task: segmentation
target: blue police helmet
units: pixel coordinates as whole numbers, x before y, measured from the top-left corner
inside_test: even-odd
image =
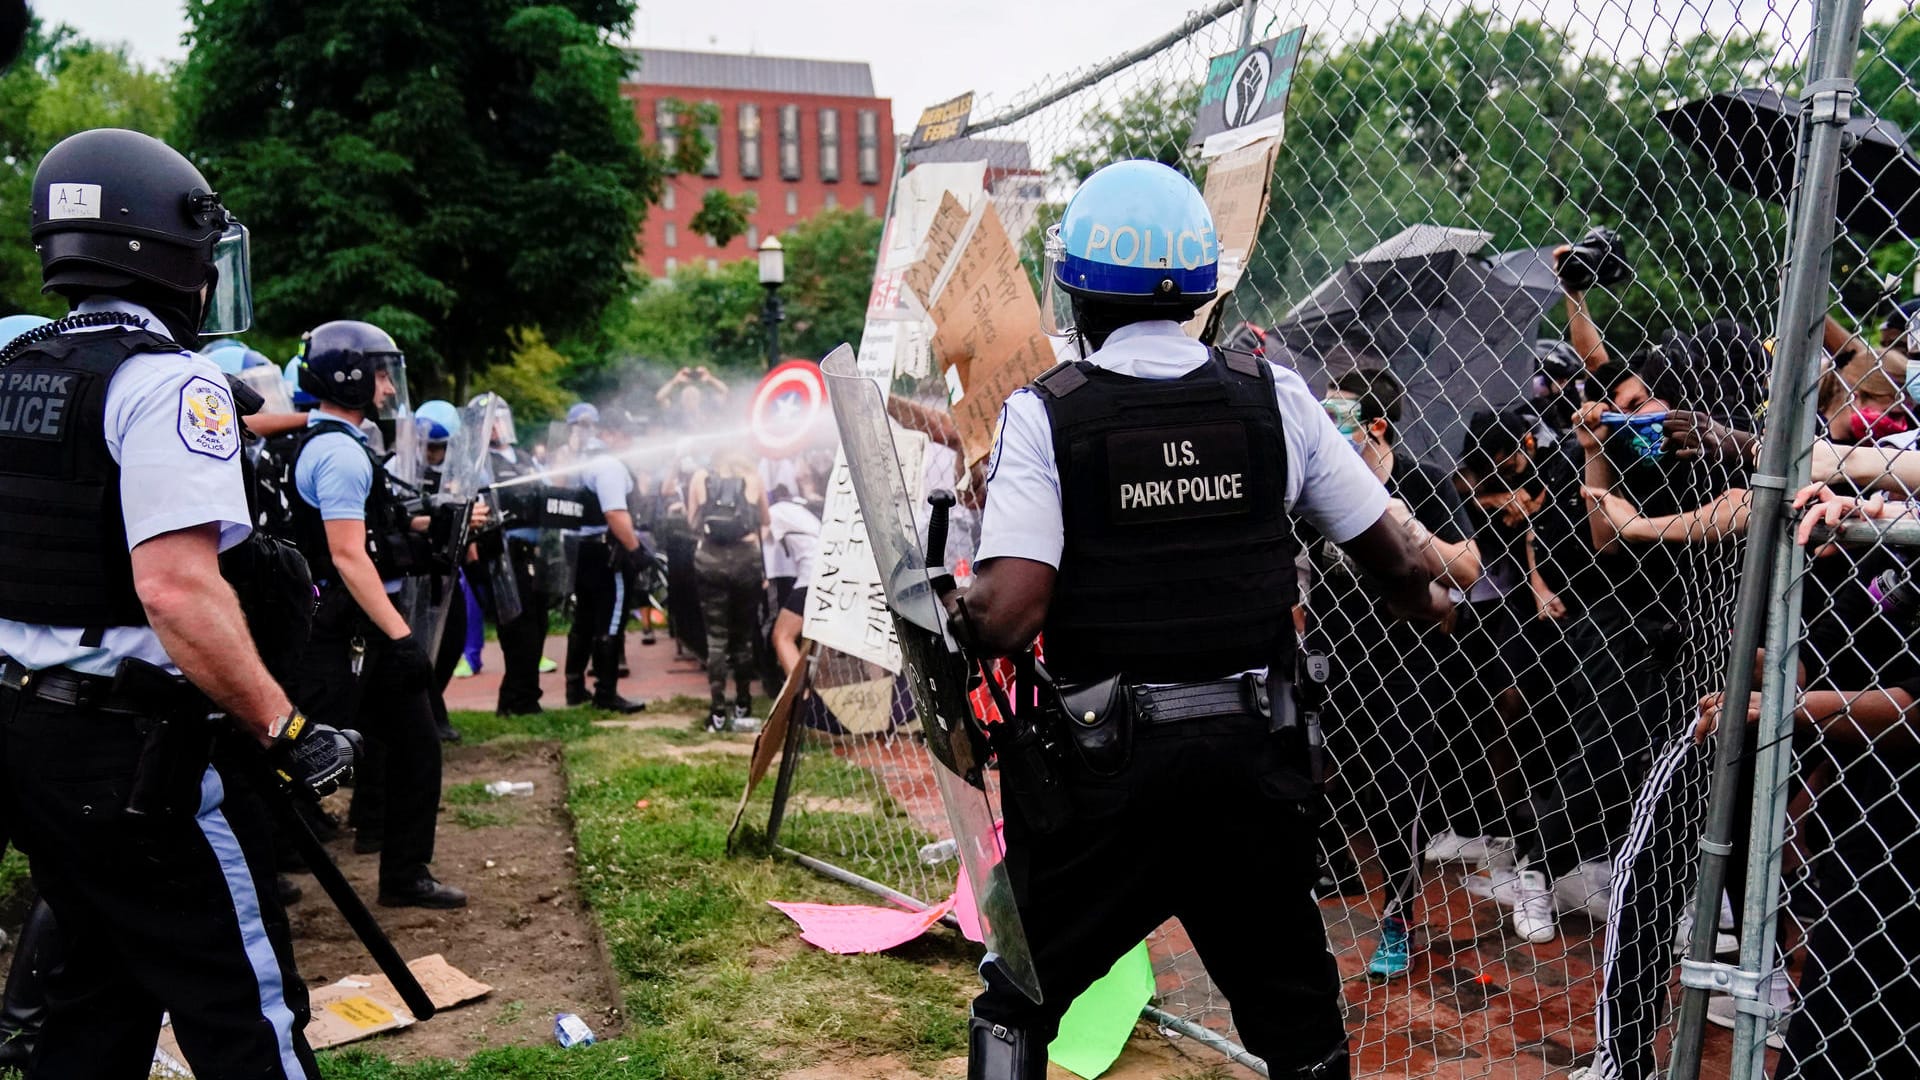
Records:
[[[22,313],[0,317],[0,349],[21,335],[42,326],[48,325],[52,320],[42,316]]]
[[[566,415],[566,423],[572,425],[585,423],[597,425],[600,419],[599,410],[590,403],[581,402],[570,407]]]
[[[253,349],[247,348],[242,350],[243,354],[241,366],[243,370],[259,367],[270,366],[278,367],[267,355]]]
[[[1217,292],[1219,247],[1211,214],[1194,183],[1172,168],[1152,160],[1128,160],[1107,165],[1090,176],[1072,197],[1057,228],[1063,250],[1054,271],[1057,282],[1072,296],[1135,304],[1183,303],[1190,306],[1211,299]]]
[[[283,370],[283,376],[289,390],[293,404],[297,409],[306,410],[315,407],[319,401],[303,387],[298,375],[302,366],[301,358],[297,355],[287,361]]]
[[[226,374],[237,375],[243,368],[247,349],[235,339],[223,339],[217,344],[202,350],[202,355],[211,360]]]
[[[317,398],[351,409],[366,409],[374,403],[376,375],[384,366],[401,361],[403,355],[394,340],[387,332],[369,323],[352,320],[335,320],[316,327],[304,336],[299,379],[301,387]]]
[[[435,399],[422,403],[413,413],[429,441],[444,441],[462,428],[459,412],[451,403],[444,400]]]

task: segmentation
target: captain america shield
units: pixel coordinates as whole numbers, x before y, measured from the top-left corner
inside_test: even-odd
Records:
[[[767,372],[755,390],[749,412],[751,435],[762,456],[783,457],[795,453],[803,447],[823,418],[827,397],[824,378],[817,363],[792,359]]]

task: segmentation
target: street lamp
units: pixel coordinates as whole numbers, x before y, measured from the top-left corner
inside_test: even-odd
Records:
[[[781,362],[779,343],[779,325],[783,317],[778,291],[784,282],[784,251],[776,235],[768,235],[758,249],[759,281],[766,290],[767,298],[762,312],[767,338],[767,360],[769,370]]]

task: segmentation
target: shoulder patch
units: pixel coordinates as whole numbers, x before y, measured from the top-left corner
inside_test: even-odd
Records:
[[[232,459],[240,447],[239,421],[228,388],[202,376],[196,375],[189,378],[181,389],[178,417],[178,433],[183,444],[192,452],[223,460]]]

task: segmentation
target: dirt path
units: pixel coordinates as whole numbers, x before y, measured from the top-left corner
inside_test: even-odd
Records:
[[[438,877],[469,892],[470,906],[457,912],[372,908],[403,956],[410,959],[437,952],[466,974],[495,987],[490,995],[398,1032],[358,1043],[397,1060],[460,1059],[487,1047],[550,1042],[556,1012],[580,1014],[602,1038],[620,1030],[619,995],[596,924],[581,902],[559,747],[551,744],[524,743],[477,748],[447,747],[444,790],[457,794],[460,786],[502,779],[533,781],[533,796],[442,804],[434,870]],[[348,975],[373,973],[373,962],[310,876],[294,875],[307,895],[291,910],[300,972],[312,986],[330,983]],[[377,855],[352,855],[350,834],[332,844],[333,855],[370,905],[376,896]],[[328,806],[344,819],[347,802],[336,795]]]

